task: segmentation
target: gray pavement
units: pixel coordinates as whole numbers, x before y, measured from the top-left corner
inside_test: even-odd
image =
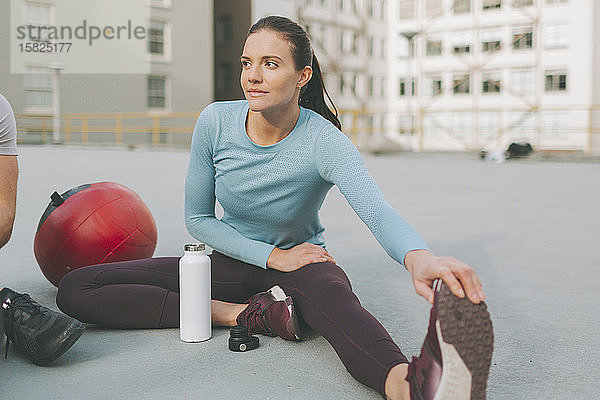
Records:
[[[600,164],[521,160],[492,165],[479,160],[476,154],[408,153],[382,156],[363,155],[367,165],[389,202],[419,230],[437,255],[451,255],[472,265],[482,279],[495,329],[496,342],[488,389],[488,399],[599,399],[600,343],[597,287],[600,280],[600,206]],[[307,399],[380,399],[379,394],[352,379],[327,341],[313,332],[301,344],[262,336],[260,349],[247,353],[231,353],[227,348],[228,328],[213,327],[213,339],[201,344],[180,343],[177,330],[117,330],[92,327],[53,367],[42,368],[25,361],[13,348],[7,360],[0,360],[0,399]],[[35,262],[32,249],[35,227],[54,190],[64,191],[79,184],[109,180],[121,183],[137,191],[152,211],[159,229],[156,256],[179,255],[183,243],[192,240],[183,224],[183,184],[189,155],[185,151],[125,150],[46,146],[20,148],[20,174],[17,215],[13,238],[0,252],[0,285],[23,291],[55,310],[56,289],[44,279]],[[346,271],[361,302],[387,329],[408,357],[418,352],[426,331],[429,307],[425,300],[415,294],[408,273],[387,255],[334,186],[321,211],[328,247],[340,266]]]

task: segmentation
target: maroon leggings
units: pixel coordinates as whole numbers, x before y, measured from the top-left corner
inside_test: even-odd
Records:
[[[343,270],[334,263],[326,262],[309,264],[291,272],[282,272],[271,269],[264,269],[229,257],[216,251],[211,254],[212,270],[211,299],[229,302],[242,303],[255,293],[267,290],[274,285],[278,285],[291,297],[303,322],[326,339],[333,347],[348,371],[356,380],[376,390],[385,398],[385,380],[390,369],[397,364],[408,362],[383,326],[364,308],[352,290],[351,284]],[[56,302],[63,312],[84,322],[119,328],[160,328],[177,327],[179,323],[178,257],[164,257],[95,265],[73,270],[61,280]]]

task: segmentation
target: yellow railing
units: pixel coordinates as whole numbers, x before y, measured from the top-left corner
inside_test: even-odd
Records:
[[[343,130],[358,147],[381,136],[391,137],[402,145],[404,140],[412,150],[427,150],[444,146],[439,143],[451,143],[454,149],[475,150],[491,143],[501,144],[526,136],[539,149],[546,148],[560,150],[600,151],[600,105],[592,107],[546,108],[538,110],[530,108],[480,108],[476,111],[469,109],[414,109],[411,117],[413,122],[409,126],[406,109],[343,109],[339,112]],[[199,112],[183,112],[164,114],[156,114],[124,112],[120,113],[67,113],[59,115],[60,129],[57,136],[53,133],[54,120],[52,115],[17,115],[18,139],[21,143],[48,143],[57,142],[69,144],[98,145],[107,144],[133,146],[139,145],[152,146],[189,146],[193,129]],[[557,128],[548,127],[542,120],[554,114],[568,115],[568,125]],[[493,127],[486,126],[481,120],[485,116],[499,122]],[[470,122],[465,125],[456,124],[451,121],[462,115]],[[474,120],[479,120],[479,129],[474,125]]]
[[[394,137],[398,143],[405,143],[408,149],[417,150],[447,149],[460,150],[478,150],[490,145],[502,146],[517,140],[526,140],[532,143],[538,150],[600,152],[600,104],[590,107],[545,107],[537,109],[532,107],[496,108],[480,107],[476,110],[469,108],[450,108],[430,109],[414,107],[411,114],[412,125],[409,121],[406,109],[341,109],[340,113],[343,129],[352,139],[354,143],[367,143],[369,138],[380,136]],[[567,123],[551,123],[552,117],[563,116]],[[484,117],[495,121],[494,127],[486,124]],[[463,126],[452,121],[461,119],[469,121]]]
[[[199,112],[184,112],[165,114],[129,113],[69,113],[61,114],[59,120],[60,124],[59,137],[60,143],[73,144],[98,144],[137,145],[143,144],[152,146],[171,145],[189,145],[193,129]],[[19,142],[42,143],[51,143],[55,138],[53,134],[54,119],[52,115],[33,115],[21,114],[17,116],[18,136]]]

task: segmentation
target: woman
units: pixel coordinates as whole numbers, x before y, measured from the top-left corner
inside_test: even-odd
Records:
[[[186,224],[191,235],[212,247],[212,318],[214,325],[246,325],[252,333],[277,335],[289,340],[301,340],[297,315],[331,343],[349,372],[359,381],[377,390],[384,399],[433,398],[437,392],[457,398],[453,393],[462,393],[462,398],[484,398],[492,347],[491,323],[485,307],[481,283],[471,268],[458,260],[434,256],[417,232],[387,203],[365,167],[359,152],[340,130],[340,122],[326,105],[321,71],[304,29],[285,17],[265,17],[251,27],[243,49],[241,81],[246,100],[210,104],[199,117],[193,134],[190,162],[186,180]],[[410,271],[417,293],[434,303],[429,330],[420,356],[409,362],[380,323],[361,306],[346,275],[326,249],[317,213],[326,195],[335,183],[390,256]],[[62,311],[82,321],[117,327],[176,327],[179,323],[177,270],[178,258],[156,258],[87,267],[72,272],[61,280],[57,301]],[[215,196],[225,210],[222,220],[215,218]]]

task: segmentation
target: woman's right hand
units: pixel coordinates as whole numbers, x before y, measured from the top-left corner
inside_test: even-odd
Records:
[[[267,268],[275,269],[284,272],[290,272],[298,269],[308,264],[322,262],[330,262],[335,263],[335,261],[331,255],[321,246],[306,242],[304,242],[287,250],[283,250],[275,247],[268,258],[267,263]]]

